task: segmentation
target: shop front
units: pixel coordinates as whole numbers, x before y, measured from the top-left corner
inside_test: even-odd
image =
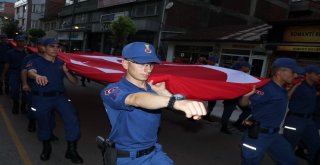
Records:
[[[270,30],[269,35],[268,44],[267,48],[272,51],[273,51],[272,55],[273,59],[280,57],[287,57],[296,59],[298,63],[302,66],[311,65],[320,65],[320,20],[305,20],[303,21],[294,21],[278,22],[274,23],[273,28]]]

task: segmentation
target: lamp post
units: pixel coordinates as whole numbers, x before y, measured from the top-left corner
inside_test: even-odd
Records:
[[[74,0],[74,3],[72,7],[71,23],[70,27],[68,42],[68,48],[69,46],[68,50],[69,54],[71,51],[72,43],[71,38],[73,30],[74,22],[75,21],[74,18],[75,20],[74,16],[76,7],[78,0]]]
[[[160,28],[159,31],[157,45],[157,54],[159,54],[161,45],[161,42],[162,34],[165,22],[165,14],[166,10],[168,10],[173,7],[173,4],[175,3],[171,2],[167,2],[167,0],[163,0],[163,4],[161,16]]]

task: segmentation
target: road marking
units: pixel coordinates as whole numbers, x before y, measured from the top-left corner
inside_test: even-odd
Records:
[[[22,160],[22,161],[24,164],[25,165],[32,165],[32,163],[25,149],[16,132],[11,122],[6,113],[1,105],[0,106],[0,112],[2,115],[0,116],[2,116],[12,140],[15,145],[19,155]]]

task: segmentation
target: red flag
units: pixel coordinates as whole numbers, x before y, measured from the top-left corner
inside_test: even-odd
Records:
[[[149,78],[149,80],[154,80],[154,83],[165,81],[169,92],[182,94],[191,99],[208,100],[219,100],[236,98],[252,90],[252,86],[255,85],[259,87],[265,84],[269,80],[261,80],[240,71],[215,66],[205,65],[184,65],[165,62],[155,66],[153,72]],[[64,53],[60,53],[59,58],[65,61],[70,69],[83,76],[96,80],[107,82],[117,82],[125,75],[125,71],[122,67],[121,62],[122,58],[118,56],[109,56],[81,55],[77,55]]]

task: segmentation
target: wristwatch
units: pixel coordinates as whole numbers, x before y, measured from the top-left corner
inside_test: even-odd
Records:
[[[171,96],[168,103],[167,108],[173,110],[174,109],[174,105],[177,100],[184,100],[185,98],[185,96],[181,94],[175,94]]]

